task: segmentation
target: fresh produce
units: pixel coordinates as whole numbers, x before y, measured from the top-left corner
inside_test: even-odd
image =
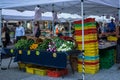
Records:
[[[27,41],[27,45],[28,47],[32,45],[35,41],[32,39],[28,39]]]
[[[41,43],[39,44],[37,50],[47,50],[48,48],[49,42],[51,42],[51,39],[46,39]]]
[[[49,42],[48,48],[47,51],[56,52],[57,50],[56,49],[55,42]]]
[[[57,47],[57,51],[68,51],[73,49],[74,47],[74,43],[70,41],[64,41],[64,42],[58,49]]]
[[[22,39],[18,40],[19,41],[15,44],[15,48],[18,49],[29,49],[30,45],[31,45],[35,42],[34,41],[33,39],[27,39],[29,40],[23,39]]]
[[[62,39],[58,37],[56,37],[52,39],[52,42],[54,42],[54,49],[53,47],[52,50],[51,49],[50,47],[49,51],[50,49],[52,51],[53,51],[57,49],[57,51],[67,51],[71,50],[75,47],[75,43],[71,41],[67,41]],[[69,39],[68,38],[68,40],[69,40]]]
[[[18,49],[23,49],[38,50],[44,50],[53,52],[60,51],[68,51],[74,49],[75,45],[75,42],[73,42],[69,39],[71,41],[67,41],[58,37],[55,37],[51,39],[44,39],[46,40],[39,39],[38,38],[37,43],[32,39],[27,39],[29,40],[22,39],[18,41],[15,45],[15,48]]]
[[[54,37],[52,40],[52,42],[56,42],[55,43],[56,48],[59,48],[64,42],[64,40],[59,38],[60,37]]]
[[[18,49],[28,49],[30,47],[26,46],[29,44],[27,44],[27,40],[23,39],[22,39],[18,40],[19,41],[15,44],[15,48]]]
[[[60,36],[61,39],[69,41],[73,41],[74,39],[74,38],[67,36]]]
[[[40,43],[44,41],[40,38],[37,38],[35,43],[39,44]]]
[[[34,50],[37,49],[38,45],[39,44],[34,43],[30,46],[30,50]]]

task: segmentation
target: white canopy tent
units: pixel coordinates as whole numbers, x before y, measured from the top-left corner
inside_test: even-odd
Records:
[[[82,46],[83,46],[82,50],[84,50],[84,26],[83,13],[85,13],[85,15],[92,14],[92,15],[96,14],[99,15],[108,14],[117,13],[118,11],[119,10],[113,7],[115,6],[107,5],[106,5],[100,2],[108,1],[108,0],[95,0],[97,1],[91,0],[84,0],[84,7],[83,4],[83,0],[33,0],[35,1],[29,0],[10,0],[12,1],[8,0],[10,1],[6,0],[1,0],[0,2],[0,6],[1,10],[3,8],[15,9],[20,11],[29,10],[34,10],[34,9],[36,5],[40,5],[41,9],[41,11],[46,12],[50,12],[54,10],[54,11],[62,13],[60,12],[62,12],[74,14],[75,13],[77,14],[81,14],[82,18],[82,38],[83,36],[82,41]],[[109,0],[109,1],[110,3],[111,1],[116,3],[113,3],[116,4],[117,2],[118,6],[120,4],[119,0],[114,1],[110,0],[112,1]],[[84,65],[83,67],[83,73],[84,71]],[[84,80],[84,74],[83,76],[83,80]],[[80,13],[80,9],[81,9],[81,13]],[[1,11],[0,14],[1,16]],[[0,34],[1,36],[1,32]]]
[[[117,13],[119,14],[118,18],[119,16],[119,20],[120,22],[120,0],[90,0],[90,1],[101,4],[106,5],[113,7],[115,7],[116,8],[118,12]]]
[[[34,20],[34,13],[35,15],[34,11],[26,11],[22,12],[14,10],[8,9],[2,9],[2,19],[7,20]],[[81,16],[80,16],[76,14],[62,13],[60,14],[58,14],[58,18],[61,23],[61,19],[63,22],[63,18],[65,20],[74,20],[78,19],[76,20],[81,19]],[[52,12],[44,12],[46,13],[42,13],[42,17],[41,20],[53,21],[51,20],[53,20],[52,16]]]
[[[6,21],[10,20],[19,21],[26,21],[31,20],[31,21],[35,18],[32,16],[20,16],[8,15],[2,15],[2,19],[6,20]],[[50,17],[42,16],[41,20],[48,21],[52,21],[52,17]]]
[[[97,3],[106,5],[118,8],[120,8],[120,0],[114,0],[116,1],[112,0],[90,0],[88,1],[96,2]]]
[[[22,3],[21,0],[14,0],[10,1],[4,0],[5,1],[1,1],[0,4],[1,5],[0,8],[6,8],[15,9],[21,11],[29,10],[33,11],[36,6],[36,5],[40,5],[42,13],[43,12],[50,12],[54,9],[57,12],[62,13],[60,12],[75,14],[73,13],[80,14],[80,10],[79,12],[81,6],[80,3],[82,1],[78,0],[43,0],[45,1],[41,0],[34,0],[36,1],[28,0],[30,1],[26,0],[22,0]],[[87,15],[91,14],[92,15],[96,15],[96,14],[98,15],[117,13],[118,10],[117,9],[110,6],[107,6],[103,4],[103,5],[97,3],[97,0],[93,1],[95,0],[84,0],[84,13]],[[101,1],[103,0],[98,0]]]

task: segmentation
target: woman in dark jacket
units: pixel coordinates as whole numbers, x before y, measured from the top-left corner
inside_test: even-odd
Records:
[[[6,47],[10,42],[10,32],[9,28],[5,25],[3,29],[3,32],[5,32],[5,40],[3,42],[3,46]]]

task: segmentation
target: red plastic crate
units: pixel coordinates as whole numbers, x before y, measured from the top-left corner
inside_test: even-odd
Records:
[[[49,70],[47,71],[47,75],[51,77],[60,77],[68,74],[68,70],[66,69],[62,69],[60,70]]]
[[[84,20],[84,23],[93,22],[95,22],[95,18],[88,18]],[[74,24],[82,24],[82,20],[77,20],[79,21],[74,21]]]
[[[92,33],[93,34],[97,33],[97,30],[95,29],[87,29],[85,30],[84,31],[84,35],[87,35]],[[75,35],[82,35],[82,30],[76,30],[75,33]]]
[[[94,65],[99,64],[99,61],[95,61],[97,62],[84,62],[84,64],[89,65]],[[78,61],[78,64],[82,64],[82,62],[80,61]]]

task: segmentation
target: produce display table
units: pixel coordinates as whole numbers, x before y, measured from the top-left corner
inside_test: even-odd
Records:
[[[74,73],[71,61],[71,57],[73,56],[77,56],[81,54],[81,51],[77,50],[74,50],[66,52],[57,52],[55,53],[47,51],[43,51],[29,50],[23,50],[9,49],[3,49],[7,52],[5,53],[12,53],[10,54],[15,56],[15,61],[18,62],[20,61],[21,62],[32,64],[43,66],[57,68],[66,68],[68,63],[66,62],[69,60],[70,65],[73,72]],[[69,58],[67,57],[70,56]]]
[[[116,46],[118,44],[115,42],[104,42],[103,44],[99,44],[99,49],[104,49]]]
[[[26,63],[36,64],[37,65],[50,67],[61,68],[65,68],[67,63],[67,56],[66,52],[59,52],[55,53],[44,51],[34,51],[26,50],[22,50],[20,51],[19,49],[18,53],[15,58],[16,58],[16,61],[20,61]]]
[[[68,60],[71,67],[73,74],[74,72],[71,60],[72,58],[72,56],[77,56],[81,54],[81,51],[77,50],[70,51],[66,52],[56,52],[56,53],[45,51],[37,51],[23,50],[19,51],[21,50],[19,50],[16,55],[15,59],[16,61],[20,61],[26,63],[34,64],[42,66],[50,67],[57,68],[66,68],[68,63],[67,62]],[[67,57],[70,56],[69,58]]]
[[[7,48],[1,48],[0,59],[0,67],[2,64],[2,59],[6,58],[10,58],[10,59],[8,66],[9,69],[11,62],[13,58],[14,55],[15,57],[15,52],[14,54],[15,50]],[[14,51],[14,52],[13,53],[13,51]]]

